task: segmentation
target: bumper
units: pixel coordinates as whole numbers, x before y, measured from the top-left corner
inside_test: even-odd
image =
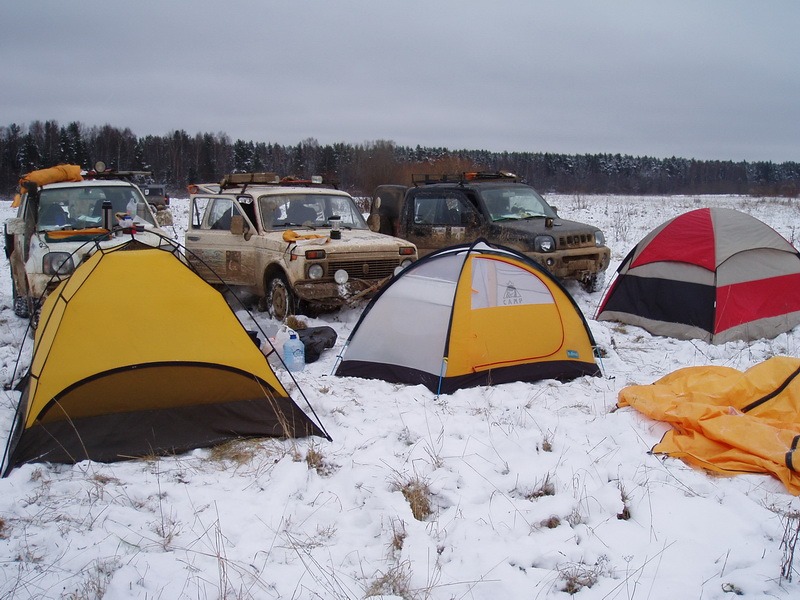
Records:
[[[372,280],[352,279],[341,285],[331,281],[311,281],[297,282],[294,287],[295,292],[300,300],[315,304],[336,308],[356,299],[369,297],[376,292],[389,278]]]
[[[604,245],[600,247],[585,248],[562,250],[547,254],[537,253],[524,253],[530,258],[545,268],[558,279],[566,279],[581,280],[589,276],[605,271],[610,263],[610,249]]]

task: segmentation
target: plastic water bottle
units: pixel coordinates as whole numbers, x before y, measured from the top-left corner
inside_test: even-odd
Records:
[[[284,363],[289,371],[302,371],[305,365],[305,348],[303,342],[299,339],[295,333],[292,333],[287,341],[283,344],[283,351]]]
[[[137,215],[137,203],[135,199],[131,198],[127,204],[126,208],[127,214],[131,217],[132,221]]]

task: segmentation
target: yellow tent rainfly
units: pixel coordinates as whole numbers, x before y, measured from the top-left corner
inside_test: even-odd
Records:
[[[20,406],[7,450],[4,473],[26,462],[73,463],[88,459],[107,462],[148,455],[180,453],[193,448],[206,447],[239,437],[296,437],[327,434],[294,403],[261,352],[218,291],[212,288],[171,252],[132,241],[124,245],[95,252],[46,298],[36,332],[30,370],[23,382]],[[154,293],[160,300],[158,311],[148,311]]]
[[[673,426],[651,452],[682,459],[692,466],[727,475],[746,473],[771,474],[781,480],[791,494],[800,496],[800,358],[777,356],[760,363],[743,372],[733,368],[722,366],[699,366],[680,369],[649,385],[628,386],[620,391],[618,405],[631,407],[653,419],[667,422]]]
[[[564,380],[601,373],[594,359],[594,341],[582,313],[570,295],[553,276],[525,256],[513,250],[479,240],[471,244],[453,246],[433,253],[404,270],[379,292],[365,309],[346,344],[336,375],[380,379],[394,382],[425,385],[434,393],[450,393],[462,387],[519,381],[533,381],[550,378]]]

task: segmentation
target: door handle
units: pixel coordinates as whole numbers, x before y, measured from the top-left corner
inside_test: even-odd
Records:
[[[187,239],[193,241],[199,241],[200,239],[200,237],[198,236],[187,236]]]

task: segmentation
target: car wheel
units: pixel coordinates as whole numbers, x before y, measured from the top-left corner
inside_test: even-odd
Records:
[[[596,274],[590,275],[581,280],[581,284],[584,290],[589,293],[593,293],[599,291],[603,287],[605,279],[605,273],[598,273]]]
[[[27,300],[26,298],[15,296],[13,302],[13,310],[15,315],[21,318],[29,318],[29,310]]]
[[[295,314],[296,306],[296,299],[284,276],[278,275],[271,278],[266,287],[266,308],[271,317],[277,320],[283,321],[289,316]]]

